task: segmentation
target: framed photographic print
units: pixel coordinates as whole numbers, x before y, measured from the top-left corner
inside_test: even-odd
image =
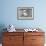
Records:
[[[33,20],[34,18],[34,8],[32,7],[18,7],[17,10],[17,19],[20,20]]]

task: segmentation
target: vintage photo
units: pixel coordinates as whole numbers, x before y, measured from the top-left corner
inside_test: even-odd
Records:
[[[17,10],[17,19],[26,20],[31,19],[29,20],[34,19],[34,8],[32,7],[18,7]]]

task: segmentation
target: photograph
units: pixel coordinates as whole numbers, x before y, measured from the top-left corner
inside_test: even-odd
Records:
[[[18,7],[17,10],[17,19],[22,20],[33,20],[34,18],[34,7]]]
[[[46,46],[46,0],[0,0],[0,46]]]

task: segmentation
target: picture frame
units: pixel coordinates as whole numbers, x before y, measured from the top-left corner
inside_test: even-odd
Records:
[[[34,7],[18,7],[17,10],[17,19],[20,20],[33,20],[34,18]]]

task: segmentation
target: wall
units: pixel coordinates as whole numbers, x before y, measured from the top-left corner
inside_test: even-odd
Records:
[[[0,20],[0,24],[4,24],[6,26],[10,24],[12,24],[16,26],[14,27],[20,28],[24,28],[35,27],[39,27],[39,26],[43,28],[44,30],[46,27],[45,23],[46,25],[46,20],[45,22],[46,18],[46,7],[45,3],[46,5],[46,0],[1,0],[1,11]],[[34,20],[17,20],[17,7],[24,7],[22,6],[33,7],[34,7]]]

